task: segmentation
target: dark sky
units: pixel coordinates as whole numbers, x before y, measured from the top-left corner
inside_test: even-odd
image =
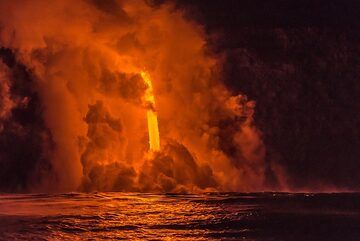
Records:
[[[219,1],[197,0],[178,0],[178,6],[189,11],[188,17],[196,19],[204,25],[209,35],[210,48],[217,53],[227,53],[224,68],[225,83],[236,93],[242,92],[257,102],[255,121],[262,132],[267,151],[267,162],[276,161],[284,167],[288,173],[290,185],[297,188],[321,188],[328,185],[356,189],[360,189],[360,30],[360,1],[314,1],[310,0],[300,1],[276,0],[265,1],[255,0],[229,0]]]

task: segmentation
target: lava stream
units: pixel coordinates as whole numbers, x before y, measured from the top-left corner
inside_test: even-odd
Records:
[[[148,127],[149,139],[150,151],[159,151],[160,149],[160,140],[158,124],[157,114],[155,110],[155,99],[153,91],[151,79],[149,74],[143,71],[142,70],[141,75],[142,77],[147,86],[147,89],[145,93],[145,99],[146,101],[149,105],[150,106],[147,111],[147,117]]]

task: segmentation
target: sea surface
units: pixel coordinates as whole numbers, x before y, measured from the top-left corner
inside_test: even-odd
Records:
[[[247,240],[258,241],[277,240],[281,241],[292,240],[300,241],[307,240],[329,241],[333,240],[346,241],[360,241],[360,193],[322,194],[256,193],[247,194],[241,193],[229,193],[194,195],[114,193],[70,193],[53,195],[45,194],[0,194],[0,240],[122,240]]]

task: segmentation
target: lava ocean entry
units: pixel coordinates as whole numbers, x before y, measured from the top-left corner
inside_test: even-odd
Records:
[[[212,54],[203,26],[185,17],[184,12],[170,3],[157,5],[138,0],[110,1],[85,0],[81,1],[60,0],[54,1],[4,1],[0,2],[0,39],[2,58],[0,62],[1,85],[0,90],[0,130],[6,138],[15,139],[27,146],[21,156],[11,143],[5,144],[1,163],[6,163],[1,188],[6,191],[58,192],[69,191],[191,192],[216,191],[258,191],[266,189],[265,169],[271,170],[281,183],[284,173],[278,164],[264,164],[265,149],[259,131],[253,122],[253,116],[255,103],[242,94],[234,94],[222,83],[222,55]]]
[[[360,127],[360,28],[359,1],[203,0],[0,0],[0,240],[175,240],[324,241],[360,241]]]

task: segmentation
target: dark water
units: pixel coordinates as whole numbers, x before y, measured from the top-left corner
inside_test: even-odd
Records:
[[[275,193],[241,194],[231,193],[200,195],[163,195],[141,194],[111,193],[97,193],[93,194],[72,193],[53,195],[42,194],[32,195],[0,195],[0,240],[86,240],[109,239],[164,240],[295,240],[345,241],[360,240],[360,193],[332,194],[286,194]]]

